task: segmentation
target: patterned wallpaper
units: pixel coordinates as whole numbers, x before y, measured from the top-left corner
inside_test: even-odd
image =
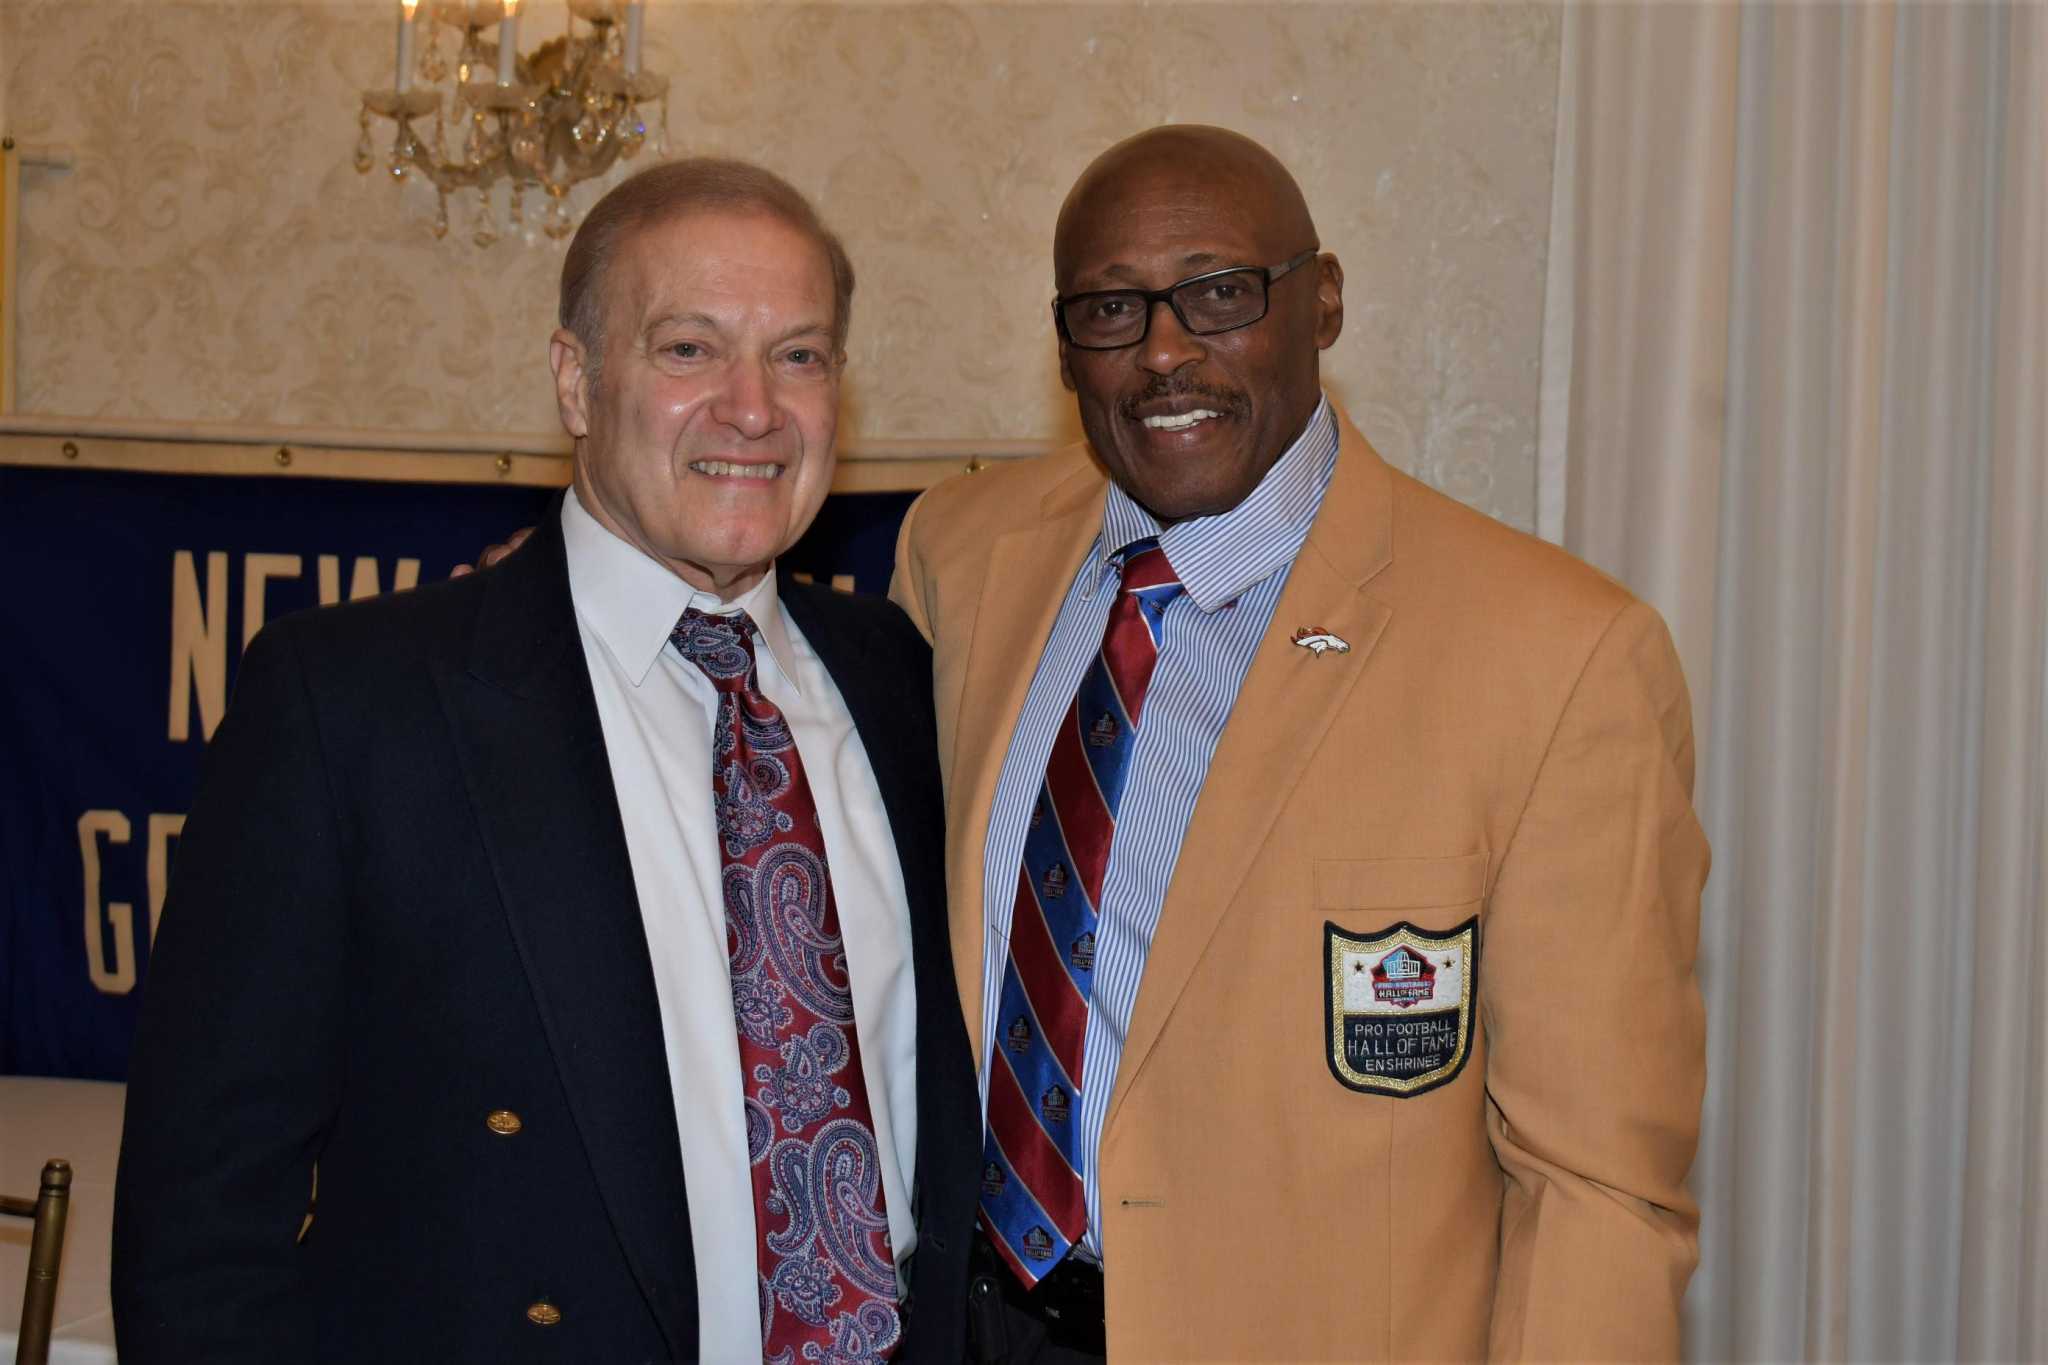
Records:
[[[1513,525],[1533,523],[1537,377],[1559,25],[1553,5],[1033,3],[652,3],[647,22],[648,67],[672,75],[671,146],[761,159],[819,198],[860,269],[845,430],[853,438],[1055,437],[1078,431],[1056,373],[1049,316],[1051,223],[1065,188],[1096,151],[1160,121],[1222,122],[1267,142],[1295,171],[1347,276],[1347,330],[1324,363],[1327,383],[1388,458]],[[446,240],[429,235],[433,194],[352,169],[359,87],[390,82],[393,10],[367,0],[213,3],[178,0],[0,0],[0,90],[7,129],[20,140],[71,146],[73,168],[24,172],[17,403],[27,413],[469,431],[553,431],[544,349],[561,246],[536,233],[477,248],[462,203]],[[561,22],[562,0],[529,0],[528,48]]]

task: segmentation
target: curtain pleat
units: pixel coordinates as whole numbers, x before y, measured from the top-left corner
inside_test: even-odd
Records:
[[[1717,855],[1703,910],[1701,974],[1710,1009],[1709,1086],[1695,1186],[1703,1206],[1702,1262],[1688,1306],[1688,1353],[1697,1360],[2048,1360],[2048,739],[2048,340],[2048,12],[2035,5],[1594,5],[1567,11],[1546,329],[1541,496],[1566,543],[1664,610],[1688,667],[1701,743],[1699,807]]]
[[[2000,55],[2005,68],[1991,104],[2006,173],[1993,192],[1988,281],[1989,391],[1987,516],[1982,543],[1984,630],[1981,700],[1984,730],[1975,795],[1979,826],[1974,869],[1978,901],[2004,911],[1984,916],[1978,946],[1979,975],[1970,1005],[1969,1113],[1962,1191],[1961,1354],[1976,1360],[2048,1357],[2048,1004],[2048,789],[2048,652],[2039,623],[2048,620],[2048,12],[2028,6],[2010,13]]]

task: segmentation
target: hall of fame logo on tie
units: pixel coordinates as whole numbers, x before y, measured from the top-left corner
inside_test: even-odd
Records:
[[[1035,1225],[1022,1237],[1022,1249],[1026,1257],[1036,1261],[1046,1261],[1051,1258],[1054,1248],[1054,1243],[1050,1234],[1043,1226]]]
[[[1047,1124],[1064,1124],[1069,1120],[1071,1112],[1070,1096],[1061,1086],[1054,1084],[1041,1096],[1040,1111]]]
[[[1058,900],[1064,896],[1069,880],[1069,875],[1064,865],[1056,862],[1050,866],[1043,878],[1040,889],[1042,896],[1045,900]]]
[[[1339,1083],[1358,1091],[1408,1099],[1455,1080],[1469,1056],[1477,980],[1477,916],[1445,932],[1430,932],[1403,921],[1376,933],[1359,935],[1326,921],[1324,934],[1328,1065]]]

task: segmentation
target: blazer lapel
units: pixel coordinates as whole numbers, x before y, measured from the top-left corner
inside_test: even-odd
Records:
[[[941,932],[944,889],[934,874],[943,855],[940,832],[944,816],[930,778],[936,762],[931,739],[929,668],[914,670],[901,658],[875,656],[878,636],[863,626],[861,616],[831,609],[835,590],[794,582],[784,575],[779,584],[782,607],[799,628],[827,670],[855,726],[881,797],[904,880],[912,927],[913,967],[917,982],[921,1034],[924,998],[935,989],[926,969],[927,938]],[[921,1039],[919,1066],[926,1065]]]
[[[984,867],[988,830],[998,779],[1038,663],[1074,573],[1100,530],[1107,483],[1091,462],[1044,497],[1039,521],[1002,535],[994,544],[978,607],[961,696],[978,700],[958,716],[948,804],[949,906],[956,978],[977,1069],[981,1062],[985,938]]]
[[[674,1353],[684,1354],[695,1339],[695,1286],[680,1149],[654,979],[603,736],[575,622],[558,511],[552,509],[525,547],[492,573],[465,672],[442,677],[441,686],[484,844],[601,1197],[634,1273]]]
[[[1154,935],[1125,1042],[1104,1133],[1113,1133],[1117,1112],[1290,794],[1364,670],[1393,611],[1363,588],[1391,560],[1391,475],[1383,461],[1340,415],[1341,444],[1336,469],[1306,543],[1296,559],[1212,759]],[[1349,652],[1314,654],[1291,641],[1302,625],[1334,634],[1351,645]]]

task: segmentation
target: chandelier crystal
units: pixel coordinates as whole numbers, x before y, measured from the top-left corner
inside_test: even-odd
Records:
[[[450,230],[449,198],[475,190],[473,241],[487,247],[500,236],[493,191],[500,180],[509,184],[507,217],[514,233],[525,230],[527,192],[538,192],[546,200],[541,229],[558,240],[574,229],[566,199],[573,185],[604,174],[653,140],[656,156],[665,155],[668,79],[641,70],[640,53],[645,0],[568,0],[567,30],[522,57],[517,48],[523,0],[401,0],[394,87],[363,91],[354,166],[365,175],[377,167],[372,116],[394,121],[394,135],[384,166],[396,183],[423,176],[439,196],[431,230],[438,239]],[[429,27],[423,51],[415,37],[422,21]],[[652,104],[660,111],[651,131],[645,110]]]

